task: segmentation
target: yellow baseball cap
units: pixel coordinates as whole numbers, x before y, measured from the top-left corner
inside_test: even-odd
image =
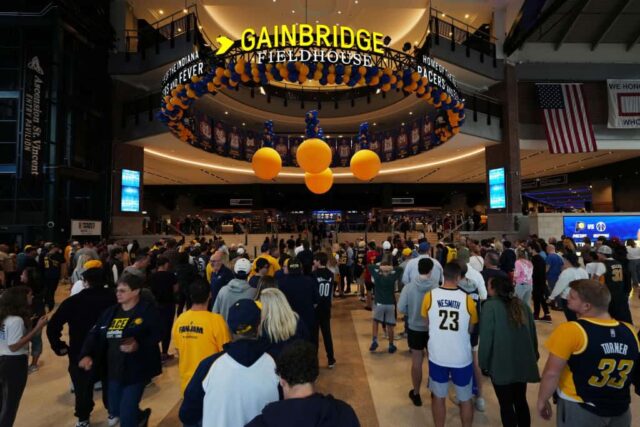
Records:
[[[410,256],[412,254],[412,250],[409,248],[404,248],[402,252],[402,255],[406,257],[406,256]]]
[[[86,270],[92,269],[95,268],[102,268],[103,265],[101,261],[97,260],[90,260],[86,262],[85,262],[83,266],[85,269]]]

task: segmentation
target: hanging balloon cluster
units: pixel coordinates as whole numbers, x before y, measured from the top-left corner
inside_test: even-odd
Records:
[[[369,149],[369,141],[368,130],[369,126],[367,122],[360,125],[358,138],[362,148],[353,155],[350,162],[350,169],[354,176],[359,179],[364,181],[368,181],[374,178],[379,173],[381,166],[381,162],[379,156],[373,151]]]
[[[275,178],[281,170],[282,166],[282,160],[278,152],[272,148],[275,135],[272,121],[265,121],[262,145],[262,148],[256,151],[252,159],[252,167],[256,176],[264,180],[270,180]]]
[[[330,148],[324,140],[324,134],[322,130],[319,126],[318,112],[313,110],[306,113],[305,119],[306,127],[306,139],[298,148],[296,155],[297,162],[305,172],[305,184],[310,191],[316,194],[323,194],[329,191],[333,184],[333,175],[332,171],[329,167],[332,160],[332,153]]]

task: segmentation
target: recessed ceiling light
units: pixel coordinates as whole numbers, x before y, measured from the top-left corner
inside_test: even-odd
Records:
[[[319,20],[316,20],[315,23],[318,24],[319,22]]]
[[[340,24],[338,23],[336,23],[336,26],[340,26]]]
[[[402,121],[401,126],[404,126],[406,124],[403,122]]]
[[[244,122],[242,122],[242,126],[246,126],[246,123]]]
[[[203,28],[202,25],[198,25],[198,28],[201,30]]]
[[[160,11],[158,11],[160,15],[163,15],[164,13],[165,12],[161,9],[158,10]]]
[[[442,17],[446,17],[446,14],[444,13],[441,14]]]
[[[342,12],[340,10],[336,13],[341,14],[342,14]]]
[[[291,13],[294,14],[295,14],[295,10],[292,10]]]
[[[224,114],[227,115],[229,114],[228,111],[225,111]]]
[[[409,115],[413,115],[413,111],[412,113],[410,110]]]
[[[183,30],[181,28],[177,28],[177,32],[181,32]]]
[[[465,19],[468,19],[470,15],[469,14],[465,14],[464,18],[465,16]]]
[[[358,4],[358,0],[355,0],[354,3],[357,4]]]
[[[377,126],[377,123],[375,122],[374,121],[373,126]]]
[[[187,14],[188,12],[187,8],[184,8],[183,11],[184,14]]]

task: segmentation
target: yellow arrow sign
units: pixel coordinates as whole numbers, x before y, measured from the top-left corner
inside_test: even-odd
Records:
[[[231,48],[234,43],[234,41],[225,36],[221,36],[216,39],[216,40],[220,46],[218,50],[216,51],[216,55],[221,55],[225,53]]]

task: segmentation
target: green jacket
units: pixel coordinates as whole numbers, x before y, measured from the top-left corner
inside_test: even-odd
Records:
[[[515,326],[509,319],[506,305],[497,297],[490,297],[482,306],[480,319],[479,344],[479,363],[482,370],[487,371],[496,385],[504,385],[518,382],[531,383],[538,383],[540,379],[537,363],[539,357],[536,330],[532,313],[529,307],[523,304],[526,319],[524,324],[520,327]]]

